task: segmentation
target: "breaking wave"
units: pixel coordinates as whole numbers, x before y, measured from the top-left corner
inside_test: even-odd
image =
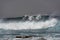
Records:
[[[57,24],[58,20],[55,18],[50,18],[50,19],[43,21],[39,20],[41,21],[20,21],[16,22],[18,21],[14,22],[16,21],[12,22],[13,21],[7,22],[2,22],[3,19],[0,19],[0,29],[7,29],[5,30],[10,29],[15,30],[28,29],[39,29],[44,28],[53,27]]]

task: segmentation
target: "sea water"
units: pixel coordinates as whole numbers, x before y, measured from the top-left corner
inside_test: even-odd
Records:
[[[50,18],[47,20],[39,20],[41,21],[31,20],[33,21],[29,20],[25,21],[26,20],[22,21],[21,20],[17,21],[15,20],[11,21],[13,20],[9,21],[5,21],[2,19],[0,19],[0,40],[43,40],[40,38],[44,38],[48,40],[59,40],[60,38],[56,36],[59,35],[60,35],[60,30],[59,32],[60,28],[59,30],[60,25],[60,21],[56,18]],[[16,38],[16,36],[34,36],[31,38]]]

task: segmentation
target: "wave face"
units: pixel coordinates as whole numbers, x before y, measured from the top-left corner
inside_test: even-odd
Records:
[[[5,30],[8,30],[9,29],[9,30],[22,30],[22,29],[42,29],[42,28],[54,27],[57,24],[58,20],[56,18],[50,18],[46,20],[46,17],[42,18],[38,16],[38,18],[36,17],[36,19],[39,19],[40,18],[40,20],[39,21],[35,21],[35,19],[33,20],[31,18],[33,17],[30,16],[29,20],[25,21],[24,20],[22,21],[20,19],[16,18],[17,20],[14,19],[13,17],[12,19],[14,19],[14,20],[11,20],[9,19],[10,21],[7,20],[7,21],[3,19],[0,19],[0,29],[5,29]],[[25,19],[27,19],[25,18]],[[41,19],[43,19],[41,20]],[[18,20],[18,21],[17,20]],[[44,20],[45,20],[45,21]]]

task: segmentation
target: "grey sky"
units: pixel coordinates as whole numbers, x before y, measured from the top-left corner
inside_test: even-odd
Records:
[[[11,17],[16,17],[24,15],[28,14],[26,15],[36,15],[41,14],[45,15],[48,14],[49,15],[53,13],[53,15],[58,15],[60,16],[60,11],[59,13],[60,9],[60,0],[0,0],[0,18]],[[56,13],[55,14],[55,12],[56,12]],[[58,13],[59,14],[57,14],[57,13]]]

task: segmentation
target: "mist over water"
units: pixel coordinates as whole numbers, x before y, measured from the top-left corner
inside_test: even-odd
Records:
[[[44,28],[53,27],[57,24],[58,20],[55,18],[51,18],[47,20],[43,21],[44,20],[35,21],[31,19],[33,17],[30,17],[30,20],[24,21],[11,21],[13,20],[6,22],[4,22],[3,19],[0,19],[0,29],[3,29],[8,30],[6,29],[16,30],[29,29],[39,29]],[[37,17],[37,19],[38,19],[38,18]]]

